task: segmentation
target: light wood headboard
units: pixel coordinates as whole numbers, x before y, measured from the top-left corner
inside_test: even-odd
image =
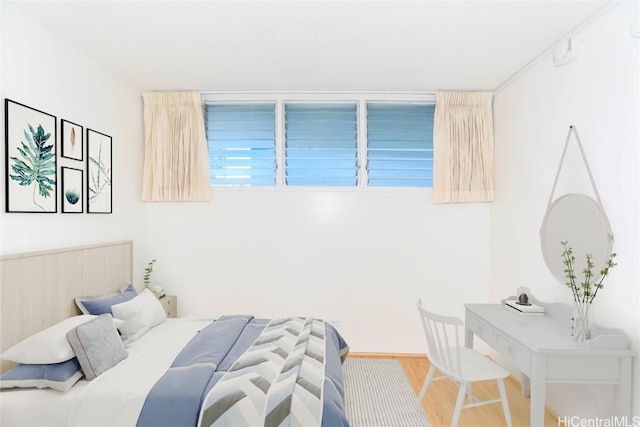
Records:
[[[0,353],[25,338],[66,318],[80,313],[75,304],[74,298],[78,296],[97,296],[115,292],[123,286],[132,282],[132,241],[121,241],[77,247],[56,249],[44,251],[0,256]],[[0,372],[4,372],[14,364],[2,360],[0,364]]]

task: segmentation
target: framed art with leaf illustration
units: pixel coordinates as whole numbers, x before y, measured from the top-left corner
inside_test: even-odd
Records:
[[[87,129],[87,202],[87,213],[112,213],[112,138],[109,136],[91,129]]]
[[[83,170],[67,167],[61,167],[61,209],[62,213],[83,213],[83,202],[82,198],[83,184]]]
[[[5,98],[5,157],[6,173],[5,182],[6,212],[57,213],[57,169],[56,150],[57,118],[52,115]]]
[[[83,159],[83,127],[79,125],[63,119],[61,119],[61,156],[70,159],[82,161]]]

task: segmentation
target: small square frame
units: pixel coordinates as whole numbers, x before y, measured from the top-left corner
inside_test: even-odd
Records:
[[[61,209],[62,213],[83,213],[84,209],[83,190],[84,186],[83,179],[83,170],[69,167],[61,167]]]

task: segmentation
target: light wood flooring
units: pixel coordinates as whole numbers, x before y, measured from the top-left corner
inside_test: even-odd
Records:
[[[457,385],[448,380],[442,380],[431,383],[426,395],[422,402],[422,406],[433,427],[449,426],[453,417],[453,412],[458,389]],[[391,358],[399,360],[412,387],[418,396],[430,365],[426,356],[361,353],[350,353],[349,358]],[[464,409],[460,418],[459,427],[492,427],[505,426],[506,424],[500,403]],[[514,427],[529,426],[529,399],[522,396],[519,381],[510,376],[505,382],[513,425]],[[496,381],[473,383],[473,392],[480,400],[497,398],[499,395]],[[547,409],[545,416],[545,427],[558,427],[557,416]]]

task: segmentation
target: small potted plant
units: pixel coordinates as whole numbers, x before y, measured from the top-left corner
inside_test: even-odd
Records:
[[[152,259],[148,264],[148,265],[144,270],[143,280],[144,282],[145,288],[149,288],[150,282],[150,278],[151,274],[153,271],[153,266],[156,261],[156,259]]]

